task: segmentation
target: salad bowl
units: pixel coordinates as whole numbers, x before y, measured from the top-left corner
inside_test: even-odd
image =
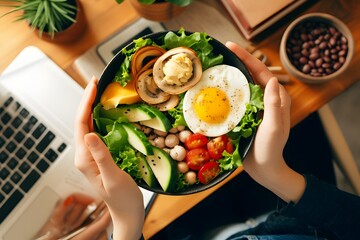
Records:
[[[227,170],[221,170],[210,182],[203,184],[198,181],[194,184],[186,184],[183,186],[182,184],[174,183],[174,187],[167,190],[159,184],[152,185],[151,188],[143,179],[132,176],[138,185],[143,188],[157,193],[171,195],[185,195],[200,192],[210,188],[218,184],[232,174],[236,167],[241,165],[241,163],[234,167],[230,168]],[[96,99],[93,105],[94,115],[97,107],[99,107],[103,93],[106,89],[114,80],[119,73],[120,66],[126,61],[126,55],[123,53],[135,47],[135,41],[122,48],[124,49],[116,54],[106,67],[101,75],[99,80]],[[240,70],[248,83],[255,86],[254,82],[251,75],[241,60],[222,43],[206,35],[208,38],[208,42],[212,47],[213,56],[222,56],[222,64],[228,65]],[[247,136],[240,139],[238,145],[235,150],[241,161],[245,157],[249,150],[254,139],[257,126],[260,123],[259,114],[255,113],[257,124]],[[152,33],[141,37],[141,39],[150,39],[158,46],[164,46],[164,38],[170,31],[164,31],[162,32]],[[183,30],[182,34],[179,29],[179,32],[171,32],[179,35],[183,34],[189,36],[194,33]],[[98,124],[94,118],[94,130],[101,135]],[[175,174],[177,177],[183,175],[175,170]],[[173,160],[171,164],[176,165],[177,161]],[[140,156],[138,152],[136,156]],[[104,133],[102,133],[102,134],[104,138]]]

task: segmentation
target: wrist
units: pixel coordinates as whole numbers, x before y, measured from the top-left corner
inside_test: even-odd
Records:
[[[141,239],[142,233],[142,229],[144,221],[144,218],[139,216],[134,213],[133,213],[129,216],[128,214],[125,218],[125,216],[117,217],[116,214],[111,214],[111,216],[113,224],[113,240],[133,240],[131,239],[137,240]]]
[[[300,199],[302,195],[305,190],[306,182],[304,176],[303,176],[292,169],[287,165],[282,157],[276,161],[274,160],[271,165],[266,165],[258,164],[253,161],[244,165],[245,171],[257,182],[274,193],[280,198],[286,202],[292,202],[296,203]]]

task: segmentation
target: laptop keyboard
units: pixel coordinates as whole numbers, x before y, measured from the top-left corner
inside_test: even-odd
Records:
[[[26,194],[57,159],[67,146],[65,142],[60,136],[56,136],[50,129],[26,108],[9,95],[0,105],[0,225]]]

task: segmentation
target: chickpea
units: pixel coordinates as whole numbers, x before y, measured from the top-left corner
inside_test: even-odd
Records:
[[[190,171],[186,173],[185,176],[185,180],[188,184],[192,185],[196,183],[197,181],[197,177],[195,172],[194,171]]]
[[[155,146],[155,143],[153,139],[149,139],[149,143],[154,146]]]
[[[179,144],[179,140],[177,136],[174,134],[170,134],[166,136],[165,141],[165,145],[170,148],[174,148],[175,146]]]
[[[177,127],[178,131],[182,131],[185,130],[185,126],[179,126]]]
[[[148,127],[144,126],[143,125],[141,129],[143,133],[147,135],[150,134],[150,133],[152,129]]]
[[[178,129],[176,128],[171,128],[169,131],[169,133],[173,133],[174,134],[178,132]]]
[[[171,149],[170,154],[170,155],[174,160],[179,161],[183,161],[185,159],[186,155],[186,149],[183,147],[179,145],[176,145],[175,147]]]
[[[156,138],[158,136],[155,134],[150,134],[148,137],[149,140],[152,140]]]
[[[177,167],[178,171],[185,174],[186,173],[189,171],[189,168],[186,162],[182,161],[181,161],[177,163]]]
[[[154,132],[156,134],[159,136],[164,137],[167,135],[167,132],[165,132],[155,129]]]
[[[180,141],[184,143],[188,137],[192,134],[192,132],[188,130],[184,130],[179,133],[179,137]]]
[[[162,149],[163,148],[165,148],[165,141],[164,137],[157,137],[153,140],[155,145],[155,146]]]

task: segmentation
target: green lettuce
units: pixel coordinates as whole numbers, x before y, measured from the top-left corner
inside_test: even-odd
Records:
[[[223,63],[223,57],[221,54],[217,55],[214,54],[212,45],[208,42],[213,39],[203,32],[196,32],[186,36],[185,30],[182,28],[176,33],[169,31],[164,37],[164,43],[161,47],[167,50],[177,47],[183,46],[191,48],[196,52],[202,64],[203,71],[208,68]],[[121,53],[125,56],[124,60],[121,65],[115,76],[113,81],[118,82],[123,86],[126,86],[131,79],[131,61],[133,56],[138,49],[142,47],[151,45],[158,46],[156,43],[149,38],[144,39],[139,37],[138,39],[134,40],[135,46],[129,49],[122,49]]]
[[[173,128],[180,126],[187,126],[187,124],[184,117],[183,112],[183,102],[185,93],[179,95],[180,101],[178,105],[174,108],[170,110],[168,110],[168,114],[172,117],[173,117],[175,121],[174,122],[172,126]]]
[[[113,81],[118,82],[123,86],[126,86],[127,84],[131,79],[131,70],[130,72],[131,61],[134,54],[138,49],[145,46],[154,45],[153,41],[151,39],[147,38],[147,39],[140,38],[133,41],[135,44],[133,48],[128,49],[124,48],[122,49],[121,54],[125,55],[125,58],[115,76]]]
[[[182,46],[188,47],[194,50],[201,61],[203,70],[205,70],[210,67],[223,63],[223,57],[221,54],[217,55],[214,54],[212,45],[208,42],[213,39],[204,32],[195,32],[187,36],[183,27],[177,33],[169,32],[165,35],[163,48],[170,49]]]
[[[231,170],[238,167],[242,165],[242,161],[241,157],[239,153],[240,140],[243,138],[247,138],[251,136],[254,132],[261,122],[261,118],[258,117],[259,112],[264,109],[263,98],[263,90],[259,85],[249,84],[251,94],[249,103],[246,106],[246,111],[243,118],[240,122],[232,131],[227,134],[232,140],[235,147],[235,151],[231,154],[224,152],[222,159],[219,160],[219,165],[222,170]]]
[[[139,166],[140,161],[145,158],[141,153],[137,152],[128,144],[126,144],[121,152],[120,150],[118,157],[115,157],[115,163],[123,170],[133,177],[135,181],[142,179],[141,172]]]

